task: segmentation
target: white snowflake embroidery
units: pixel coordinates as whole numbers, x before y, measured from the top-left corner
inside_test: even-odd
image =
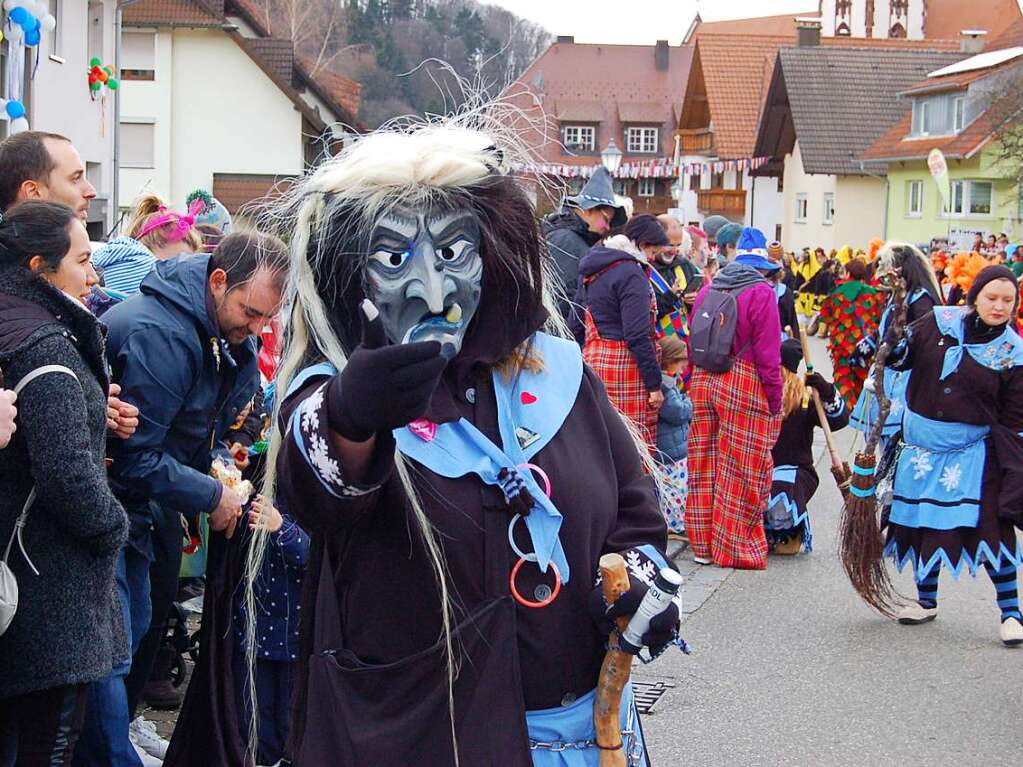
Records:
[[[626,561],[631,574],[644,583],[649,587],[652,586],[656,573],[656,569],[654,563],[648,559],[644,558],[638,550],[630,550],[626,555]]]
[[[924,478],[932,471],[934,467],[931,461],[931,452],[917,449],[910,461],[914,468],[914,480],[919,480]]]
[[[902,411],[904,406],[901,399],[891,399],[890,402],[890,410],[889,412],[890,416],[899,415]]]
[[[328,483],[339,485],[343,484],[339,465],[337,461],[329,456],[327,442],[322,436],[314,435],[310,438],[308,449],[309,458],[314,467]]]
[[[962,476],[962,471],[959,463],[954,465],[945,467],[939,481],[944,487],[947,493],[959,488],[960,483]]]
[[[302,429],[307,433],[319,430],[320,425],[319,418],[319,409],[322,407],[324,399],[324,387],[320,387],[302,404]]]

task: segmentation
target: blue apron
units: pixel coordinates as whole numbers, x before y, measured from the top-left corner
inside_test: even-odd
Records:
[[[598,767],[600,750],[595,745],[595,729],[593,714],[595,691],[591,691],[569,706],[526,712],[526,722],[534,767]],[[630,682],[623,692],[621,705],[622,741],[628,767],[648,767],[643,736],[633,696],[632,687]]]

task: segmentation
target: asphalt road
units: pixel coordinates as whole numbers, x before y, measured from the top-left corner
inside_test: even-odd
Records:
[[[690,657],[673,652],[634,672],[637,679],[672,679],[676,685],[643,721],[655,767],[683,765],[965,765],[1016,765],[1023,757],[1019,728],[1023,712],[1023,648],[1005,648],[998,639],[999,621],[991,584],[985,573],[955,581],[945,572],[940,580],[938,620],[922,626],[901,626],[873,612],[859,600],[848,584],[836,555],[836,534],[841,502],[825,460],[817,464],[823,481],[811,505],[815,548],[813,554],[771,559],[766,572],[729,571],[683,624],[683,634],[695,651]],[[819,370],[830,370],[822,340],[812,344]],[[916,593],[908,570],[896,579],[904,595]],[[852,431],[837,434],[843,454],[847,453]],[[680,555],[684,565],[692,561],[690,552]]]

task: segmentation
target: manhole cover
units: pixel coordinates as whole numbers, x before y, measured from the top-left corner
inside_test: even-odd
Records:
[[[634,697],[638,711],[642,714],[648,714],[652,712],[655,706],[669,689],[675,687],[674,683],[662,681],[652,682],[642,682],[633,680],[632,684]]]

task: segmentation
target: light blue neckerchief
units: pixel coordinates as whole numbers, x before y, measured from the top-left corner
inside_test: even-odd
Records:
[[[583,366],[578,344],[538,333],[533,338],[533,350],[543,360],[543,370],[539,373],[523,370],[511,381],[505,381],[497,370],[493,374],[502,447],[498,447],[466,419],[438,425],[428,440],[417,435],[409,426],[394,430],[394,436],[401,452],[442,476],[455,478],[474,473],[487,484],[500,486],[498,475],[503,468],[512,469],[529,461],[554,438],[575,404],[582,378]],[[554,562],[564,583],[569,582],[570,570],[559,536],[562,514],[547,496],[530,470],[522,469],[519,473],[534,501],[533,512],[524,518],[540,570],[546,572],[549,562]]]
[[[982,344],[964,344],[964,325],[967,307],[939,307],[934,310],[936,322],[940,332],[955,339],[957,343],[949,347],[945,353],[941,375],[939,380],[943,380],[957,370],[962,361],[964,349],[981,365],[993,370],[1004,370],[1023,365],[1023,341],[1014,329],[1008,324],[1001,335],[989,342]]]

